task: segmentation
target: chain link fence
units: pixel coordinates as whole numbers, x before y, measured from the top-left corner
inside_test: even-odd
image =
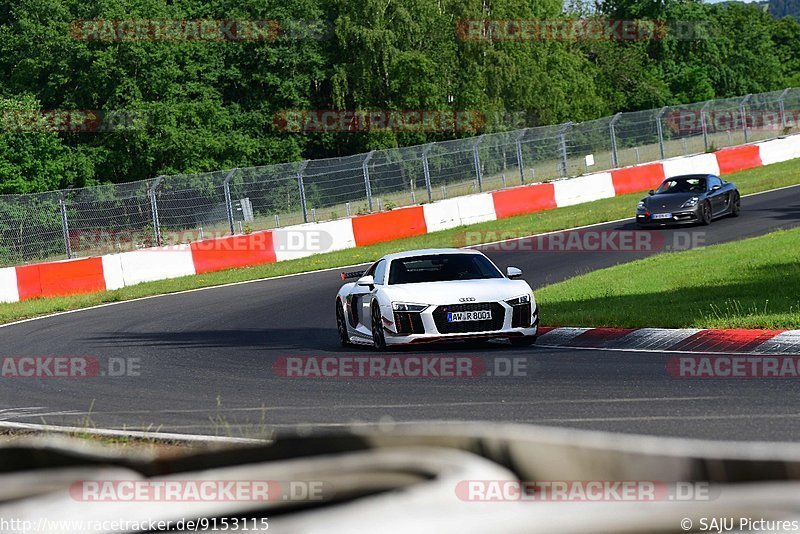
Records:
[[[0,265],[15,265],[36,261],[90,256],[242,233],[309,222],[318,222],[525,184],[553,180],[752,142],[800,131],[800,89],[794,89],[616,115],[592,121],[530,128],[343,157],[203,173],[159,177],[141,181],[27,195],[0,195]]]

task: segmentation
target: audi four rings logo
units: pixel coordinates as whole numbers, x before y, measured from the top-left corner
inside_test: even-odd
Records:
[[[473,297],[465,297],[459,299],[459,302],[473,302],[477,299]]]

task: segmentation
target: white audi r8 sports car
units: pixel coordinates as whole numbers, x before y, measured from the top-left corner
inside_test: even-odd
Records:
[[[468,249],[429,249],[390,254],[378,260],[365,271],[342,273],[342,280],[356,279],[343,285],[336,298],[336,317],[339,337],[342,345],[357,344],[372,345],[378,350],[384,350],[387,346],[451,340],[505,338],[515,345],[529,345],[535,342],[539,324],[538,313],[531,287],[520,278],[522,271],[509,266],[505,275],[481,252]]]

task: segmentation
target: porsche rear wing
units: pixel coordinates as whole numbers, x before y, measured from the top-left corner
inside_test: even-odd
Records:
[[[362,277],[365,271],[352,271],[350,272],[342,272],[341,275],[341,279],[344,280],[353,279],[357,279]]]

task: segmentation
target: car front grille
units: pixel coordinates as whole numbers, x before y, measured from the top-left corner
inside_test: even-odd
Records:
[[[476,303],[440,306],[433,312],[433,317],[438,331],[443,334],[465,333],[501,330],[503,326],[505,317],[505,308],[500,304],[495,302],[493,303]],[[483,311],[488,309],[492,314],[492,320],[474,321],[468,321],[451,323],[447,322],[447,312],[453,312],[476,311]]]
[[[398,334],[423,334],[425,331],[420,312],[394,312],[394,320],[396,328]]]

